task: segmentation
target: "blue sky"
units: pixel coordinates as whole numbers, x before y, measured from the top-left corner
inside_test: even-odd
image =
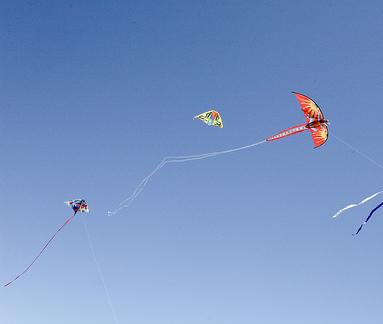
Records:
[[[9,324],[114,323],[113,308],[119,323],[187,324],[226,323],[298,324],[381,323],[383,319],[380,302],[383,296],[381,248],[383,241],[383,219],[377,214],[356,239],[352,234],[379,198],[334,220],[330,217],[337,209],[382,189],[382,170],[332,137],[333,133],[382,164],[380,103],[383,86],[381,54],[383,50],[383,4],[378,1],[206,1],[3,1],[0,5],[0,54],[2,174],[0,184],[2,208],[0,230],[0,277],[3,282],[11,279],[31,261],[43,244],[71,213],[63,201],[83,196],[88,202],[92,213],[75,218],[28,273],[0,294],[0,322]],[[131,207],[110,218],[106,212],[117,207],[164,156],[205,153],[254,143],[280,130],[305,121],[292,91],[300,91],[315,99],[331,122],[330,139],[323,147],[315,151],[308,133],[251,149],[205,160],[166,166],[155,176]],[[223,115],[225,129],[208,127],[191,117],[214,106]],[[96,257],[94,262],[83,222],[89,231]],[[97,266],[99,264],[111,300],[109,304]]]

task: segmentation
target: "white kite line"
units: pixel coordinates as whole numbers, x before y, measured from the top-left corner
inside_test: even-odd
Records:
[[[383,165],[376,161],[372,158],[369,156],[345,141],[334,134],[332,134],[333,137],[341,143],[343,144],[376,166],[382,169],[383,169]],[[365,203],[374,198],[382,193],[383,193],[383,191],[379,191],[364,199],[358,203],[354,203],[347,206],[337,211],[332,217],[335,218],[337,217],[345,211],[351,208],[357,207]]]

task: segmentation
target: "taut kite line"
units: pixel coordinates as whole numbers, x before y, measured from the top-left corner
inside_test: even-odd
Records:
[[[109,216],[117,214],[121,210],[130,206],[131,204],[143,190],[151,178],[162,168],[167,164],[172,163],[179,163],[210,158],[217,156],[234,152],[251,148],[267,142],[278,140],[286,137],[306,131],[310,131],[314,144],[314,148],[320,147],[322,145],[328,140],[328,120],[324,118],[324,116],[318,105],[310,98],[302,94],[295,92],[293,92],[300,104],[305,117],[306,117],[306,122],[289,128],[282,131],[273,136],[267,138],[258,142],[244,146],[226,150],[196,155],[174,156],[165,157],[156,167],[153,171],[146,176],[138,185],[132,194],[120,203],[119,207],[113,211],[108,211]],[[200,119],[209,125],[223,127],[222,119],[220,114],[214,110],[212,110],[194,117]]]

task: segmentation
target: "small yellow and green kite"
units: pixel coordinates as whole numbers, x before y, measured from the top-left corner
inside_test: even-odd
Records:
[[[205,112],[198,115],[194,117],[199,119],[205,123],[210,126],[215,126],[221,128],[223,128],[223,124],[221,116],[218,112],[214,110],[210,110],[210,111]]]

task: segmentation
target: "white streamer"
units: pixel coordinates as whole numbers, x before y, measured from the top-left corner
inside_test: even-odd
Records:
[[[364,199],[360,202],[355,204],[351,204],[339,210],[336,214],[331,217],[335,218],[338,217],[340,214],[347,210],[351,208],[357,207],[365,203],[374,198],[380,194],[383,193],[383,191],[380,191]]]
[[[217,156],[234,152],[242,150],[251,148],[266,142],[266,140],[263,140],[256,143],[240,147],[227,150],[208,153],[196,155],[174,156],[170,156],[166,157],[157,165],[155,169],[144,178],[138,185],[132,194],[121,202],[119,207],[113,211],[108,211],[108,216],[114,215],[124,208],[128,208],[131,204],[140,194],[142,192],[149,181],[154,175],[168,163],[181,163],[191,161],[204,159]]]

